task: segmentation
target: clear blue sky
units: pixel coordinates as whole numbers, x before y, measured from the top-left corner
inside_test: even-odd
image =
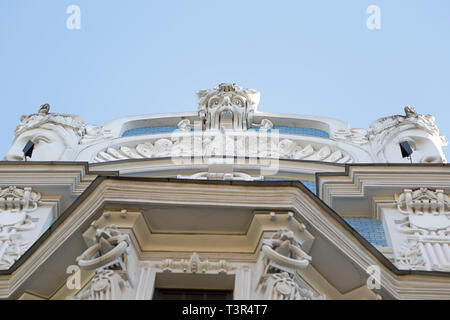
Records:
[[[0,83],[1,127],[0,155],[4,156],[11,143],[14,129],[21,115],[35,112],[42,103],[49,102],[53,112],[79,114],[87,123],[102,124],[123,116],[153,113],[196,111],[195,90],[210,88],[221,82],[233,82],[261,91],[260,111],[326,116],[344,120],[354,127],[367,128],[372,121],[391,114],[402,114],[404,105],[415,105],[418,112],[434,114],[442,134],[450,138],[450,0],[421,1],[397,0],[262,1],[208,0],[170,1],[126,0],[0,0]],[[381,7],[381,30],[368,30],[366,26],[366,8],[371,4]],[[81,30],[68,30],[66,8],[73,3],[81,8]]]

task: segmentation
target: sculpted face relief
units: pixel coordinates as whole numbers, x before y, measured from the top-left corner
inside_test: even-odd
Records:
[[[405,163],[411,161],[402,157],[399,145],[402,142],[407,141],[413,150],[412,158],[412,162],[417,163],[446,163],[445,155],[442,150],[442,146],[448,145],[445,137],[439,135],[439,131],[434,122],[435,118],[431,115],[424,115],[416,113],[415,108],[409,106],[405,108],[405,116],[399,115],[382,118],[372,123],[368,131],[368,137],[371,143],[373,155],[376,157],[376,162],[399,163]]]
[[[442,143],[440,137],[433,136],[421,129],[413,129],[415,128],[403,131],[388,141],[383,149],[383,154],[387,163],[397,163],[410,162],[410,160],[402,157],[400,150],[399,144],[404,141],[407,141],[413,150],[412,158],[412,162],[417,163],[445,163],[446,161],[445,156],[442,151]]]
[[[9,161],[24,161],[23,149],[29,140],[35,144],[31,159],[27,160],[38,161],[71,161],[75,160],[77,154],[79,142],[83,134],[83,130],[84,125],[81,119],[77,116],[72,115],[54,114],[49,114],[49,105],[42,105],[37,114],[26,116],[22,116],[21,123],[15,130],[15,137],[12,146],[3,159]]]
[[[259,103],[260,95],[258,91],[251,89],[245,89],[235,84],[221,84],[211,90],[201,90],[197,92],[198,102],[198,113],[200,117],[204,118],[206,129],[213,130],[218,130],[222,127],[226,129],[241,130],[246,130],[251,127],[253,120],[253,115],[256,110]]]

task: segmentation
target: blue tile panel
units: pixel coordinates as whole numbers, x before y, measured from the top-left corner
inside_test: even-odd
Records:
[[[177,129],[177,126],[160,126],[158,127],[154,127],[136,128],[125,131],[122,135],[123,136],[131,136],[142,135],[151,134],[166,133],[170,133]]]
[[[375,219],[363,218],[344,218],[345,221],[354,229],[359,233],[367,240],[372,244],[378,246],[387,247],[387,243],[385,233],[381,221]]]
[[[305,186],[307,188],[314,194],[316,194],[316,183],[313,181],[300,180]],[[274,178],[266,177],[263,179],[266,181],[292,181],[296,179],[277,178]]]
[[[280,134],[281,133],[292,134],[301,135],[312,136],[325,138],[329,138],[329,136],[328,132],[319,129],[309,128],[294,127],[284,126],[278,126],[274,125],[273,129],[278,129]]]
[[[284,126],[274,126],[273,130],[274,129],[279,130],[279,133],[291,134],[311,136],[326,138],[329,138],[329,134],[325,131],[317,129],[309,128],[292,127]],[[131,136],[151,134],[164,133],[168,133],[172,132],[177,129],[177,126],[161,126],[157,127],[136,128],[125,131],[121,136]]]
[[[306,187],[307,188],[314,194],[316,194],[316,183],[313,181],[305,181],[301,180],[301,181]]]

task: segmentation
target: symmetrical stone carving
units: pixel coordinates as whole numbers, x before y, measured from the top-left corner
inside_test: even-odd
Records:
[[[250,139],[241,136],[225,135],[186,136],[184,137],[177,135],[171,140],[165,138],[141,143],[134,147],[123,146],[114,148],[110,147],[105,150],[98,153],[93,159],[93,163],[131,159],[153,158],[168,157],[194,157],[225,156],[273,158],[318,161],[341,163],[353,163],[352,157],[343,151],[326,146],[314,145],[310,144],[302,145],[290,139],[284,139],[278,143],[275,140],[267,139],[266,143],[259,143],[256,137],[253,144]]]
[[[450,270],[450,203],[448,195],[444,194],[442,190],[432,190],[425,188],[421,188],[416,190],[409,189],[405,189],[403,193],[396,196],[397,210],[406,217],[396,221],[398,232],[409,235],[402,245],[397,262],[399,266],[431,270]]]
[[[425,213],[431,213],[436,215],[448,213],[450,210],[450,199],[448,195],[446,195],[442,189],[438,189],[434,191],[426,188],[422,188],[415,190],[409,189],[405,189],[403,193],[396,196],[397,207],[399,211],[405,214],[416,214],[421,215]]]
[[[245,173],[237,172],[228,173],[212,172],[200,172],[189,176],[178,175],[176,179],[183,179],[206,180],[212,180],[235,181],[260,181],[264,180],[264,176],[251,176]]]
[[[13,186],[4,189],[0,189],[0,270],[9,269],[14,263],[26,250],[29,246],[29,243],[23,239],[23,232],[29,231],[35,228],[35,224],[28,214],[36,209],[40,203],[41,194],[37,192],[33,192],[31,188],[27,187],[23,189]]]
[[[97,271],[87,287],[78,294],[78,298],[82,299],[99,300],[112,300],[129,299],[133,284],[129,274],[128,261],[128,257],[130,242],[129,236],[122,233],[114,224],[103,228],[96,229],[96,243],[91,246],[80,256],[76,260],[81,269]]]
[[[208,130],[218,130],[222,127],[226,129],[241,130],[246,130],[250,128],[253,122],[253,116],[257,109],[260,98],[260,92],[252,89],[245,89],[235,84],[221,84],[211,90],[201,90],[197,92],[198,102],[198,113],[200,117],[204,119],[205,127]]]
[[[40,202],[41,196],[40,192],[33,192],[31,187],[26,187],[22,189],[15,186],[10,186],[2,190],[0,187],[0,212],[8,210],[15,211],[21,211],[30,212],[35,210],[38,206]],[[2,223],[1,219],[0,223]]]
[[[181,272],[186,273],[186,272],[195,274],[200,273],[227,273],[235,269],[235,267],[224,260],[220,260],[217,262],[211,262],[206,259],[205,260],[201,260],[198,254],[195,251],[191,256],[189,260],[183,259],[178,260],[168,259],[156,264],[155,267],[165,272]]]

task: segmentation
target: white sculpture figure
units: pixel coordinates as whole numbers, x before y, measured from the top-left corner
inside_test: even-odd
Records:
[[[324,299],[324,296],[315,294],[312,290],[303,287],[295,280],[297,271],[308,267],[312,258],[301,249],[301,244],[296,240],[293,231],[286,229],[281,229],[270,238],[272,239],[264,240],[262,249],[265,259],[264,265],[265,265],[264,271],[258,282],[257,290],[263,293],[264,299],[277,300],[297,300]]]
[[[416,114],[414,107],[409,106],[405,108],[405,116],[398,115],[382,118],[372,123],[368,131],[368,136],[371,143],[372,152],[377,161],[381,162],[396,163],[409,162],[409,160],[403,158],[399,146],[401,142],[408,141],[413,150],[412,161],[416,163],[446,163],[445,156],[442,151],[442,146],[448,145],[445,137],[439,135],[439,131],[437,127],[434,123],[435,118],[431,115]]]
[[[28,214],[36,209],[40,202],[41,194],[36,192],[32,192],[32,189],[28,187],[21,189],[13,186],[4,189],[0,189],[0,270],[9,269],[14,263],[29,247],[29,243],[23,239],[23,232],[34,229],[35,225]]]
[[[292,231],[287,229],[282,229],[273,235],[271,239],[264,240],[264,243],[262,247],[262,251],[267,259],[266,268],[266,273],[271,271],[271,269],[277,269],[289,272],[294,272],[297,270],[306,268],[309,264],[312,258],[301,249],[301,244],[296,240]]]
[[[45,104],[40,108],[38,113],[27,116],[25,115],[21,117],[21,124],[16,128],[13,143],[3,160],[10,161],[24,161],[23,149],[29,140],[35,144],[31,160],[36,161],[53,161],[74,160],[78,151],[78,145],[83,133],[83,129],[84,125],[82,119],[75,115],[55,114],[49,113],[49,105]]]
[[[218,130],[222,127],[226,129],[239,130],[246,130],[250,128],[253,122],[253,116],[256,111],[260,98],[260,92],[252,89],[245,89],[235,84],[220,84],[212,90],[201,90],[197,92],[198,100],[198,115],[204,119],[207,130]]]
[[[133,286],[130,278],[128,264],[128,251],[130,243],[129,236],[120,232],[116,225],[111,225],[104,228],[100,228],[96,230],[96,243],[87,249],[82,255],[77,258],[77,263],[82,269],[89,270],[95,269],[96,273],[91,282],[89,287],[90,293],[86,295],[88,299],[97,300],[109,300],[130,299],[130,288]],[[84,296],[83,292],[80,292],[79,299]]]

